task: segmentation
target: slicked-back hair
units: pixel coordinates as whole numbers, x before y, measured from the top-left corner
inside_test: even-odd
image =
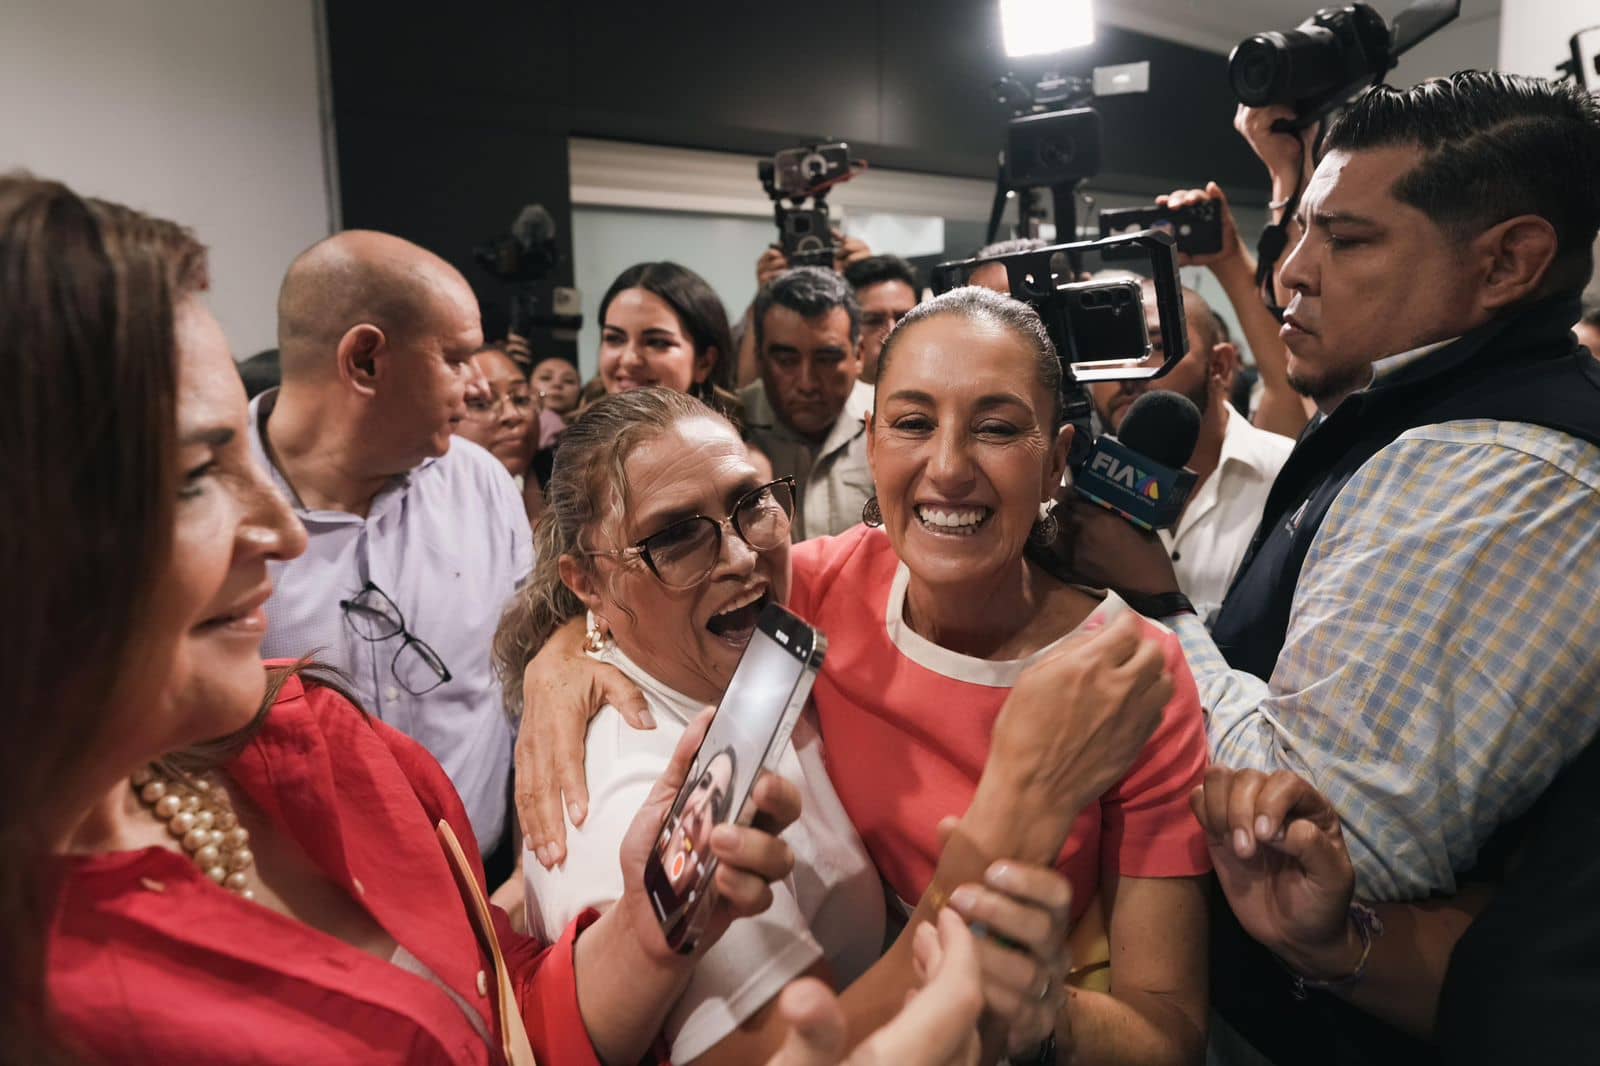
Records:
[[[921,287],[915,267],[903,258],[892,255],[878,255],[859,261],[849,266],[844,273],[845,281],[857,292],[866,287],[893,281],[903,282],[911,288],[914,294],[920,296]]]
[[[764,317],[774,307],[783,307],[795,312],[807,320],[817,319],[837,308],[843,308],[848,314],[852,347],[859,345],[861,334],[861,311],[851,286],[834,270],[818,267],[797,267],[780,274],[758,292],[753,305],[752,318],[758,354],[765,351]]]
[[[911,329],[919,323],[938,317],[953,316],[1002,328],[1023,342],[1034,357],[1036,380],[1051,398],[1049,425],[1052,436],[1061,428],[1063,371],[1056,350],[1038,313],[1026,303],[979,286],[965,286],[944,293],[915,307],[900,320],[885,342],[879,358],[878,385],[886,381],[890,365]]]
[[[1528,213],[1549,220],[1559,240],[1551,285],[1576,290],[1586,283],[1593,267],[1591,247],[1600,228],[1600,101],[1572,84],[1496,72],[1464,71],[1401,90],[1381,85],[1361,94],[1331,126],[1324,142],[1324,151],[1417,146],[1423,157],[1392,189],[1395,198],[1418,209],[1457,239],[1466,239],[1504,220]]]

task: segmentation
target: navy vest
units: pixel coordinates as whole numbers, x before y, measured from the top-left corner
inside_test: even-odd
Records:
[[[1212,630],[1230,666],[1269,680],[1285,639],[1296,583],[1307,552],[1330,506],[1361,466],[1408,429],[1463,419],[1492,419],[1540,425],[1600,445],[1600,362],[1578,346],[1570,328],[1580,314],[1577,298],[1550,300],[1480,328],[1346,400],[1298,443],[1271,490],[1260,525]],[[1214,893],[1211,910],[1211,989],[1214,1008],[1265,1057],[1281,1066],[1417,1066],[1438,1062],[1436,1051],[1325,993],[1313,993],[1306,1002],[1292,999],[1284,969],[1239,927],[1220,893]],[[1512,843],[1510,827],[1486,848],[1479,869],[1483,874]]]
[[[1578,345],[1570,329],[1580,313],[1574,297],[1546,301],[1473,331],[1368,389],[1351,395],[1297,444],[1271,489],[1260,524],[1211,631],[1230,666],[1269,680],[1286,636],[1295,589],[1304,559],[1328,510],[1356,471],[1408,429],[1458,420],[1486,419],[1542,425],[1600,446],[1600,362]]]

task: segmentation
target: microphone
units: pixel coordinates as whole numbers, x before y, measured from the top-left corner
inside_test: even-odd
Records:
[[[556,226],[553,218],[542,204],[529,204],[522,208],[512,225],[511,232],[524,251],[528,251],[555,238]]]
[[[1149,391],[1135,400],[1124,419],[1118,436],[1103,434],[1095,442],[1080,467],[1075,467],[1073,481],[1076,492],[1146,530],[1169,528],[1176,523],[1198,476],[1184,466],[1194,451],[1200,431],[1201,415],[1195,404],[1180,394],[1167,391]]]

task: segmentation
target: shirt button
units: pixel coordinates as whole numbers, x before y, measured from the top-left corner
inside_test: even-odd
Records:
[[[140,885],[147,890],[160,893],[165,891],[165,886],[163,882],[145,877],[147,878],[140,878]]]
[[[487,997],[488,987],[486,971],[480,970],[477,974],[477,992],[480,997]]]
[[[364,897],[365,891],[364,886],[361,881],[357,878],[352,877],[352,886],[356,894]]]
[[[397,701],[400,697],[400,693],[398,688],[391,686],[385,690],[384,697],[386,701],[391,702]]]
[[[1176,562],[1181,560],[1181,554],[1177,551],[1173,551],[1172,556],[1171,554],[1172,561]]]

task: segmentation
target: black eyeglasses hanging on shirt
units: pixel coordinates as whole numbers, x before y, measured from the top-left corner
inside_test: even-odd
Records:
[[[422,696],[450,680],[452,676],[440,657],[432,647],[409,631],[401,612],[392,599],[371,581],[367,581],[359,593],[353,598],[340,600],[339,604],[354,631],[367,642],[377,643],[398,636],[403,640],[390,665],[391,672],[398,683],[412,696]]]

